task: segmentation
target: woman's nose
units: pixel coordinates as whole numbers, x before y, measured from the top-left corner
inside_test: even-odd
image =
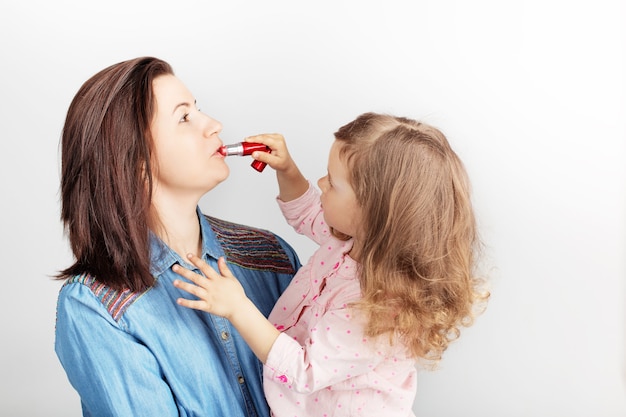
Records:
[[[214,119],[207,115],[207,124],[205,129],[205,133],[207,137],[209,137],[218,134],[222,131],[223,127],[223,125],[218,121]]]

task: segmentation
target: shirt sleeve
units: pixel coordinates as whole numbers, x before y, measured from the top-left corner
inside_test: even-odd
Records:
[[[369,372],[384,359],[384,350],[377,349],[377,340],[370,340],[363,335],[363,320],[353,316],[353,311],[350,307],[328,311],[314,329],[310,329],[309,338],[301,344],[284,333],[280,334],[270,351],[264,367],[265,382],[278,385],[275,389],[289,389],[306,395],[346,380]]]
[[[88,288],[77,283],[64,286],[59,295],[57,315],[55,350],[70,382],[80,395],[84,414],[91,416],[180,416],[169,386],[163,378],[158,362],[148,348],[125,331],[122,325],[114,320],[101,303]]]
[[[320,193],[309,180],[309,187],[305,193],[296,199],[286,202],[283,201],[278,198],[276,199],[280,209],[288,223],[298,233],[306,236],[319,244],[331,237],[329,228],[325,222],[320,201]]]

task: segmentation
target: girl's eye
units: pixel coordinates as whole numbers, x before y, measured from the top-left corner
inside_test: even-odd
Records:
[[[189,113],[186,113],[179,121],[180,123],[184,123],[189,121]]]

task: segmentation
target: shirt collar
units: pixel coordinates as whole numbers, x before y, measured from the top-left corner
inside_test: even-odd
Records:
[[[174,251],[165,244],[160,238],[150,231],[150,244],[151,272],[156,277],[162,274],[165,270],[170,269],[176,262],[192,270],[195,268],[183,259]],[[196,211],[199,220],[202,239],[202,258],[206,260],[211,257],[216,260],[225,254],[208,221],[201,211],[197,206]]]

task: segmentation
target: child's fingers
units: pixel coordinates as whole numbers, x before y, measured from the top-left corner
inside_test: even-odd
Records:
[[[173,282],[174,286],[188,293],[197,297],[198,298],[202,298],[206,291],[201,287],[178,279]]]
[[[245,139],[246,142],[252,142],[261,143],[267,146],[271,149],[271,154],[279,153],[283,153],[286,149],[285,139],[284,139],[283,135],[275,133],[277,134],[266,134],[251,136]]]
[[[206,311],[206,305],[207,303],[203,300],[193,300],[182,298],[178,298],[177,300],[177,304],[184,307],[193,309]]]
[[[278,163],[283,159],[279,156],[272,153],[259,151],[255,151],[251,154],[252,158],[258,161],[266,163],[273,167]]]
[[[224,257],[220,257],[218,260],[218,265],[219,271],[222,276],[230,278],[234,278],[234,276],[228,267],[227,263]]]
[[[200,310],[207,310],[207,302],[205,298],[207,294],[205,288],[177,279],[173,283],[174,286],[196,297],[198,299],[188,299],[180,297],[176,300],[178,304],[184,307]],[[205,277],[201,277],[206,284],[209,281],[204,278]]]
[[[201,271],[206,277],[210,279],[215,278],[217,274],[215,270],[202,259],[193,254],[189,253],[187,256],[188,260]]]
[[[185,268],[178,264],[172,265],[172,270],[183,277],[199,286],[203,286],[206,282],[206,278],[186,268]]]
[[[257,143],[261,143],[268,146],[272,149],[278,140],[279,141],[284,140],[282,135],[277,133],[270,134],[262,134],[250,136],[244,139],[245,142]]]

